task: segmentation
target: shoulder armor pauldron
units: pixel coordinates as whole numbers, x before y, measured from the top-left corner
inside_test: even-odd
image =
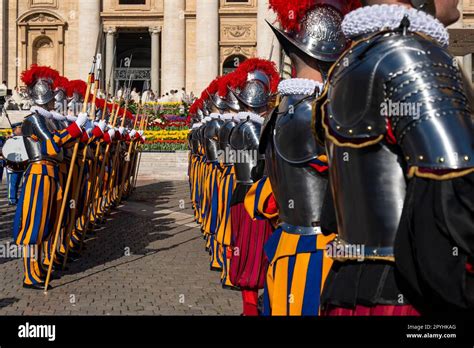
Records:
[[[261,129],[261,125],[250,121],[242,122],[233,128],[230,135],[230,139],[229,143],[234,150],[242,150],[257,149],[259,145]]]

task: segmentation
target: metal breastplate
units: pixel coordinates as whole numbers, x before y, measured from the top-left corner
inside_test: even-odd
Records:
[[[196,129],[192,131],[191,142],[191,150],[192,154],[197,155],[199,151],[199,129]]]
[[[275,137],[267,137],[268,141],[265,147],[266,168],[279,209],[279,217],[284,223],[305,228],[309,233],[320,225],[321,210],[327,188],[328,180],[322,175],[301,159],[306,158],[310,160],[324,153],[324,149],[316,144],[312,135],[308,134],[306,129],[311,129],[311,114],[306,104],[295,108],[293,114],[285,112],[288,108],[288,103],[284,102],[279,109],[283,112],[273,114],[277,119],[267,125],[273,128],[265,130],[273,133]],[[297,138],[297,134],[289,134],[290,139],[298,139],[297,144],[287,141],[284,136],[284,130],[289,131],[302,132],[303,136]],[[283,98],[291,102],[297,101],[300,97]],[[302,155],[297,151],[298,147],[306,150]],[[290,163],[288,159],[293,161],[298,163]],[[281,131],[276,132],[279,126]],[[289,150],[285,147],[294,147]],[[279,154],[284,154],[284,157]]]
[[[223,121],[215,119],[207,123],[204,131],[205,151],[208,162],[214,162],[218,160],[219,151],[218,144],[218,134],[221,127],[223,123]]]
[[[245,121],[234,127],[230,135],[229,143],[232,150],[232,154],[236,177],[236,182],[244,184],[251,184],[254,182],[252,178],[252,169],[257,165],[259,157],[258,152],[260,132],[261,132],[261,125],[250,121]]]
[[[222,126],[219,132],[218,139],[219,137],[219,149],[224,153],[224,157],[222,161],[224,165],[232,165],[230,155],[231,147],[229,143],[231,131],[235,127],[237,123],[233,120],[229,120]]]
[[[53,120],[44,118],[44,117],[37,114],[33,114],[25,119],[22,129],[24,137],[26,149],[31,162],[44,161],[42,160],[58,163],[62,161],[64,157],[62,148],[56,156],[52,156],[42,153],[42,148],[41,143],[49,139],[51,139],[56,129],[56,127]],[[34,140],[32,136],[36,137],[38,141]]]
[[[339,244],[360,252],[367,259],[394,260],[393,248],[403,209],[407,185],[406,173],[408,168],[417,166],[437,170],[465,168],[473,165],[470,158],[463,162],[461,155],[458,161],[451,160],[452,153],[457,152],[461,154],[472,153],[473,144],[472,129],[469,118],[469,110],[457,69],[453,64],[453,59],[441,46],[414,33],[388,32],[361,41],[342,58],[347,64],[337,64],[330,77],[327,95],[321,99],[326,101],[325,114],[323,121],[330,164],[331,182],[338,223]],[[387,125],[391,126],[396,144],[391,146],[387,141]],[[404,114],[399,107],[414,107]],[[343,259],[352,259],[345,252]]]
[[[311,126],[312,120],[312,103],[315,99],[302,95],[292,95],[283,97],[278,109],[278,116],[276,120],[273,135],[275,149],[279,156],[289,163],[299,164],[304,163],[316,158],[320,154],[322,149],[317,145],[313,135]]]
[[[367,148],[355,149],[344,147],[339,147],[330,141],[327,141],[328,154],[330,159],[330,178],[337,218],[339,243],[352,247],[364,247],[364,256],[368,258],[388,258],[393,257],[393,246],[403,208],[406,192],[406,182],[403,169],[400,164],[403,160],[401,154],[395,152],[395,147],[387,145],[383,142]],[[361,255],[353,255],[357,258]]]

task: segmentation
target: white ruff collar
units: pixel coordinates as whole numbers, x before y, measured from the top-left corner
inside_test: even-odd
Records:
[[[292,78],[294,79],[289,79],[281,81],[278,87],[278,90],[281,96],[296,95],[312,95],[315,91],[316,88],[319,88],[320,93],[323,89],[323,84],[319,82],[313,80],[300,78]]]
[[[388,29],[392,30],[400,27],[401,21],[406,14],[410,22],[409,31],[422,33],[431,37],[444,47],[447,47],[449,43],[449,34],[447,30],[441,22],[432,16],[424,12],[415,9],[397,5],[391,5],[383,4],[364,7],[358,9],[347,14],[342,23],[342,29],[346,37],[353,38],[366,34]]]
[[[30,110],[30,112],[35,113],[37,113],[44,117],[49,119],[53,118],[53,114],[45,109],[39,106],[32,106]]]
[[[223,114],[222,117],[225,120],[231,120],[235,118],[236,116],[236,114],[234,113],[225,113],[227,114]]]
[[[202,125],[202,123],[196,123],[194,124],[193,124],[192,128],[193,130],[201,127]]]
[[[250,112],[240,112],[237,114],[237,118],[242,121],[246,121],[246,120],[250,119],[250,121],[260,124],[263,124],[264,122],[264,118],[257,114]]]
[[[217,113],[211,113],[210,115],[211,119],[219,119],[221,116],[221,114]]]
[[[202,121],[203,125],[204,124],[211,121],[213,119],[209,116],[205,117]]]

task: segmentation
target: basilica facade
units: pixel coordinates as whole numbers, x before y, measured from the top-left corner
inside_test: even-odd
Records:
[[[268,0],[0,0],[0,77],[12,87],[20,84],[20,73],[32,64],[49,65],[72,79],[86,79],[96,48],[101,52],[104,81],[110,78],[113,85],[123,84],[132,75],[139,90],[145,82],[159,95],[171,90],[185,88],[189,91],[200,91],[216,76],[233,70],[243,60],[256,56],[274,60],[282,70],[288,71],[279,46],[266,22],[274,22],[274,16],[268,9]],[[472,54],[474,47],[474,0],[459,1],[463,14],[459,22],[451,29],[452,51],[461,61],[467,74],[472,77]]]

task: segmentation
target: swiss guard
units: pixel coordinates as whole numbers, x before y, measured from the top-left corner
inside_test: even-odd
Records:
[[[280,78],[274,62],[255,58],[247,60],[241,64],[230,79],[229,88],[229,101],[235,100],[229,104],[235,111],[240,111],[237,116],[239,121],[230,133],[228,142],[232,153],[236,184],[230,203],[231,239],[232,250],[229,273],[231,283],[241,289],[243,304],[243,316],[254,316],[259,315],[258,304],[258,290],[264,288],[265,277],[268,264],[262,248],[273,231],[273,227],[269,219],[252,219],[245,208],[245,198],[255,181],[261,177],[259,171],[264,165],[263,159],[258,153],[260,135],[262,126],[269,112],[269,108],[276,91]]]
[[[265,156],[269,183],[260,182],[260,190],[265,194],[255,198],[256,203],[248,208],[250,214],[254,209],[259,214],[272,218],[278,215],[279,226],[264,247],[270,264],[267,274],[264,297],[264,310],[266,315],[318,315],[320,308],[320,293],[332,262],[325,255],[326,244],[333,239],[333,235],[323,236],[321,228],[321,209],[325,199],[328,182],[327,175],[327,159],[324,147],[316,142],[311,131],[313,104],[324,87],[324,81],[330,67],[346,48],[348,43],[342,32],[341,25],[344,14],[353,2],[341,1],[296,1],[270,0],[270,7],[276,12],[282,29],[272,28],[294,67],[295,78],[282,81],[278,88],[281,101],[264,128],[259,149]]]
[[[331,249],[336,250],[338,256],[327,281],[323,297],[323,307],[327,315],[413,315],[438,311],[474,309],[474,241],[474,208],[472,204],[474,189],[474,130],[472,122],[472,105],[468,97],[470,90],[453,56],[448,53],[449,36],[445,26],[455,22],[459,16],[455,1],[398,1],[400,2],[370,1],[373,6],[366,6],[348,14],[342,25],[345,35],[354,41],[350,50],[344,53],[329,74],[327,86],[319,103],[315,121],[320,139],[326,143],[330,165],[330,173],[338,235]]]
[[[21,79],[27,87],[29,96],[35,104],[31,109],[31,114],[25,118],[23,125],[23,133],[26,151],[29,157],[29,166],[25,173],[24,186],[18,204],[13,227],[13,237],[16,245],[25,246],[24,259],[24,288],[44,289],[46,271],[43,267],[43,244],[48,241],[52,234],[56,216],[59,212],[59,203],[62,198],[62,192],[59,183],[59,170],[58,166],[63,159],[63,146],[82,135],[82,128],[87,120],[87,114],[79,114],[77,120],[63,130],[57,130],[51,110],[55,109],[55,96],[54,92],[56,79],[60,76],[57,72],[49,68],[34,65],[28,70],[22,73]]]

